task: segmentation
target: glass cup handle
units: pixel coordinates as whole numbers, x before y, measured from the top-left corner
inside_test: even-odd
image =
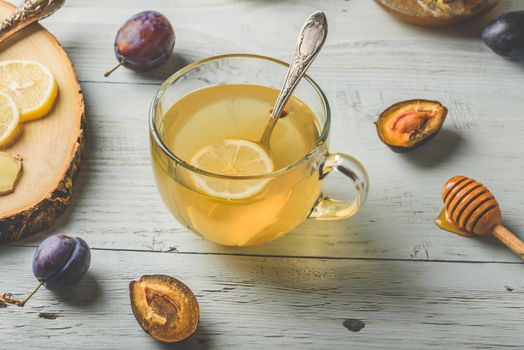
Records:
[[[351,203],[331,198],[322,193],[308,217],[316,220],[339,220],[348,218],[357,213],[366,201],[369,187],[369,180],[367,172],[361,163],[355,157],[340,153],[326,154],[320,170],[320,179],[324,178],[334,170],[344,175],[354,183],[356,193],[355,200]]]

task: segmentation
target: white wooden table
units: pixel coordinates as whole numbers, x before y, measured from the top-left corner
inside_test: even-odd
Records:
[[[23,296],[36,284],[30,268],[35,246],[50,234],[61,233],[82,236],[92,248],[92,269],[71,295],[60,295],[42,289],[25,308],[0,308],[1,349],[155,349],[170,348],[151,339],[139,327],[131,313],[127,283],[143,274],[163,273],[178,277],[192,288],[201,304],[201,323],[196,335],[173,348],[188,349],[357,348],[450,349],[523,348],[524,266],[518,258],[492,239],[464,238],[438,230],[432,222],[441,209],[440,190],[445,180],[458,173],[484,181],[500,201],[506,225],[523,237],[524,177],[524,148],[522,138],[524,127],[524,65],[496,57],[479,38],[480,28],[496,14],[524,7],[522,0],[506,0],[489,15],[463,26],[438,30],[418,28],[395,21],[372,2],[364,0],[266,0],[68,0],[64,8],[43,23],[58,38],[74,62],[86,97],[88,147],[77,182],[73,205],[52,229],[18,243],[0,247],[0,289]],[[305,222],[291,234],[270,244],[244,249],[219,247],[184,229],[165,209],[157,193],[150,168],[147,125],[149,103],[162,80],[187,63],[215,54],[247,51],[288,60],[303,20],[316,8],[326,11],[331,26],[327,44],[309,72],[326,91],[333,111],[332,149],[351,153],[363,161],[370,174],[372,186],[367,207],[352,220],[339,222]],[[113,41],[116,30],[130,15],[145,9],[156,9],[171,18],[177,37],[174,59],[153,73],[135,73],[122,69],[106,79],[102,73],[114,64]],[[410,98],[438,99],[449,108],[448,119],[438,137],[412,154],[394,154],[378,140],[373,123],[379,113],[390,104]],[[345,181],[336,182],[330,187],[345,186]]]

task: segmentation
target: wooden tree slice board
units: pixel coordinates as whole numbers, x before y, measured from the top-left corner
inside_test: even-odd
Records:
[[[50,69],[56,79],[58,87],[58,96],[54,106],[50,113],[41,119],[21,124],[17,137],[7,145],[0,146],[0,151],[5,151],[14,156],[19,154],[23,159],[23,168],[21,178],[14,192],[0,197],[0,243],[15,241],[51,226],[70,203],[73,181],[79,166],[84,142],[83,131],[85,125],[83,96],[71,61],[54,36],[38,24],[33,24],[0,44],[0,60],[21,59],[38,61]],[[0,19],[7,17],[16,7],[6,2],[0,0]]]

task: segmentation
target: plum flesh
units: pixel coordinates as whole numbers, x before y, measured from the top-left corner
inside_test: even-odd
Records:
[[[198,325],[199,317],[199,306],[196,298],[190,289],[180,281],[172,277],[164,275],[147,275],[142,277],[137,281],[133,281],[129,284],[131,304],[133,313],[137,321],[144,331],[157,340],[164,342],[177,342],[186,339],[194,333]]]
[[[444,121],[447,114],[447,109],[443,105],[436,101],[417,99],[397,103],[386,109],[379,117],[375,123],[379,139],[395,151],[402,152],[411,150],[426,142],[435,135],[440,129]]]

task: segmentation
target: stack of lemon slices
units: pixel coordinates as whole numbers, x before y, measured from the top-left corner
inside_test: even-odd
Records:
[[[56,99],[58,91],[56,81],[49,69],[37,62],[21,60],[11,60],[9,61],[0,61],[0,146],[8,143],[16,133],[19,123],[40,118],[46,115],[51,109]]]

